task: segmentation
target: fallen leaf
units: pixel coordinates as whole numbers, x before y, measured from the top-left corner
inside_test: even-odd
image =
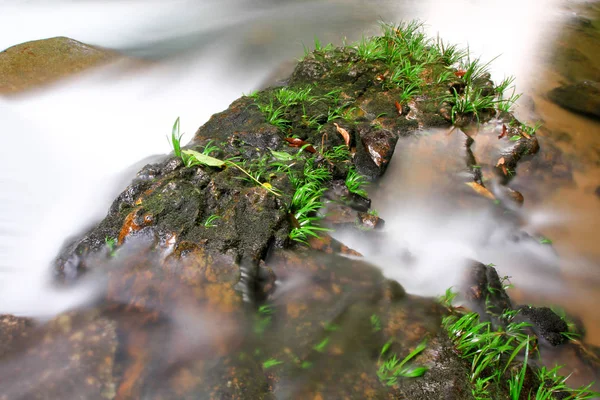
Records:
[[[505,176],[508,174],[507,167],[506,169],[505,161],[504,157],[501,157],[498,161],[496,165],[496,167],[501,167],[502,170]]]
[[[465,184],[471,187],[474,191],[480,195],[495,201],[495,196],[486,188],[479,184],[475,182],[466,182]]]
[[[337,132],[341,134],[343,138],[346,145],[347,146],[349,147],[350,141],[350,136],[347,130],[341,127],[336,123],[334,123],[334,124],[336,128]]]
[[[402,115],[402,107],[398,101],[395,101],[395,106],[397,110],[399,115]]]
[[[467,71],[462,69],[460,69],[455,72],[454,71],[454,75],[460,78],[463,78]]]
[[[523,136],[528,139],[531,139],[531,136],[524,130],[522,131],[521,132],[522,136]]]
[[[301,139],[288,137],[288,138],[283,139],[287,141],[290,147],[300,147],[309,152],[310,153],[316,153],[316,150],[312,145],[305,141]]]
[[[498,139],[500,139],[506,136],[507,132],[507,128],[505,124],[503,124],[502,127],[502,131],[500,135],[499,134]]]

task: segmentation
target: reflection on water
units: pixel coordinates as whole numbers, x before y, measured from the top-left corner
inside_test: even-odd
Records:
[[[600,181],[598,122],[576,116],[548,102],[543,96],[564,78],[545,61],[559,43],[560,30],[573,19],[580,1],[546,0],[543,7],[528,1],[371,1],[372,10],[347,1],[265,2],[232,1],[208,2],[178,1],[164,2],[0,2],[0,48],[44,36],[64,35],[95,44],[118,48],[157,60],[145,68],[123,74],[119,63],[33,95],[0,101],[0,125],[5,135],[0,150],[2,192],[0,218],[0,312],[39,315],[53,314],[80,302],[83,298],[43,292],[48,264],[65,238],[103,216],[111,200],[122,187],[114,182],[126,182],[142,158],[169,150],[164,137],[175,116],[181,116],[184,130],[191,133],[213,113],[225,108],[236,97],[261,85],[279,62],[302,55],[301,41],[309,43],[315,33],[339,42],[343,36],[357,38],[365,26],[375,33],[374,15],[385,15],[390,22],[415,18],[426,20],[429,33],[469,46],[472,53],[486,60],[501,55],[492,65],[493,79],[515,74],[519,90],[529,93],[522,100],[517,114],[526,121],[544,120],[540,143],[556,144],[565,154],[561,160],[572,168],[573,182],[544,178],[549,171],[518,171],[514,184],[527,198],[517,222],[503,220],[489,203],[478,199],[467,207],[456,204],[468,189],[461,184],[464,165],[453,163],[464,149],[461,134],[434,133],[419,143],[402,143],[392,167],[375,195],[375,205],[389,224],[384,247],[407,249],[400,254],[381,253],[377,261],[388,275],[397,279],[411,292],[437,294],[457,280],[464,257],[497,264],[501,275],[512,275],[515,283],[525,291],[519,300],[556,302],[584,318],[591,343],[600,344],[600,318],[590,305],[600,301],[600,252],[596,227],[600,225],[598,201],[593,192]],[[553,238],[556,251],[513,239],[515,226]],[[557,141],[564,132],[571,140]]]

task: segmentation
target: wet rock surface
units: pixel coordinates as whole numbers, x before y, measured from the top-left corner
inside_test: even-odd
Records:
[[[520,310],[520,314],[532,323],[535,328],[539,330],[539,336],[541,336],[554,346],[565,343],[568,339],[562,334],[569,331],[567,323],[559,316],[547,307],[536,307],[522,306],[518,308]]]
[[[21,318],[10,315],[0,315],[0,357],[13,348],[13,343],[19,340],[28,334],[34,324],[33,320],[26,318]]]
[[[600,120],[600,83],[596,81],[583,81],[578,83],[562,86],[554,89],[548,93],[550,99],[557,104],[572,111],[596,118]]]
[[[291,240],[290,231],[300,225],[289,205],[297,193],[291,172],[320,168],[328,175],[323,179],[322,198],[328,200],[325,225],[354,228],[371,241],[384,226],[365,195],[349,189],[348,180],[354,170],[371,181],[384,174],[400,138],[414,136],[425,127],[450,127],[453,117],[450,103],[439,103],[451,90],[465,90],[457,76],[448,84],[435,84],[431,78],[427,90],[415,100],[399,105],[400,89],[386,86],[389,66],[380,60],[365,63],[354,48],[311,53],[298,65],[287,83],[291,89],[310,88],[313,101],[283,109],[278,127],[269,122],[259,106],[269,103],[280,88],[269,88],[251,97],[241,97],[199,129],[186,149],[239,164],[185,165],[181,157],[170,156],[158,163],[145,166],[111,206],[104,221],[65,245],[53,266],[59,285],[73,285],[85,278],[99,283],[95,302],[86,309],[65,313],[34,329],[12,316],[0,320],[0,338],[7,337],[7,348],[0,347],[0,377],[0,398],[179,399],[313,399],[338,398],[361,399],[473,399],[468,366],[455,350],[440,322],[449,312],[434,299],[408,295],[400,283],[385,278],[380,270],[360,259],[360,254],[325,233],[300,244]],[[455,125],[468,135],[461,164],[470,172],[466,179],[479,195],[495,198],[484,185],[483,167],[506,185],[521,161],[538,152],[539,142],[511,114],[495,115],[489,109],[477,114],[460,115]],[[477,311],[513,309],[500,278],[492,267],[473,262],[465,292]],[[378,371],[393,354],[402,360],[423,342],[428,344],[410,363],[428,368],[423,377],[386,382]],[[492,139],[489,147],[474,148],[474,133],[480,129]],[[475,83],[482,93],[495,90],[487,75]],[[260,185],[241,170],[260,171]],[[294,160],[282,167],[275,162],[276,155]],[[345,157],[330,156],[336,147]]]
[[[116,52],[91,46],[66,37],[56,37],[42,40],[33,41],[17,45],[0,52],[0,93],[5,95],[20,92],[44,85],[93,67],[101,65],[116,59],[118,55]]]

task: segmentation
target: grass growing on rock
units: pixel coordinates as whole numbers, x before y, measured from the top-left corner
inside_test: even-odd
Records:
[[[478,313],[451,306],[456,294],[450,288],[439,300],[451,313],[443,319],[443,325],[457,350],[470,366],[469,379],[472,385],[472,394],[476,400],[484,400],[495,398],[495,393],[507,392],[512,400],[532,399],[539,400],[547,400],[557,398],[565,398],[575,400],[593,399],[600,394],[590,390],[592,384],[575,389],[569,388],[566,384],[567,377],[559,376],[559,365],[549,371],[544,367],[534,370],[534,374],[527,374],[528,369],[533,369],[528,363],[537,351],[537,342],[528,329],[531,325],[517,320],[518,311],[505,310],[498,318],[504,322],[504,326],[495,326],[489,321],[482,321]]]

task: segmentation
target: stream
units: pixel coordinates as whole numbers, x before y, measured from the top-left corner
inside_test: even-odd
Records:
[[[51,286],[50,264],[67,238],[77,234],[103,218],[112,201],[142,166],[171,151],[165,138],[178,115],[187,138],[214,113],[224,109],[239,96],[273,82],[290,72],[290,61],[303,56],[303,43],[312,46],[314,36],[339,44],[345,36],[351,41],[378,32],[377,21],[383,14],[388,22],[420,18],[429,34],[469,48],[471,55],[490,61],[493,81],[515,75],[517,91],[525,94],[517,101],[516,117],[531,124],[542,122],[538,135],[542,152],[520,166],[510,186],[523,194],[525,199],[516,227],[533,235],[551,239],[552,246],[539,246],[515,239],[515,221],[505,221],[490,201],[477,202],[466,211],[455,207],[461,193],[470,189],[460,182],[464,164],[457,164],[456,154],[464,151],[464,136],[461,132],[425,131],[417,138],[402,138],[385,177],[368,188],[374,207],[386,222],[384,233],[376,244],[342,232],[334,236],[359,252],[391,278],[398,280],[409,293],[435,297],[460,281],[466,258],[494,264],[501,276],[508,275],[515,286],[508,294],[519,303],[559,306],[582,320],[587,330],[586,342],[600,347],[600,312],[595,308],[600,302],[600,197],[595,192],[600,184],[600,122],[563,109],[546,98],[546,93],[566,80],[565,73],[577,74],[584,62],[600,69],[599,44],[578,36],[580,20],[600,15],[599,2],[567,0],[526,1],[504,0],[443,2],[435,0],[337,1],[109,1],[0,1],[0,50],[25,41],[61,35],[91,44],[119,50],[142,61],[123,60],[32,93],[0,99],[0,129],[4,134],[0,155],[0,313],[47,318],[87,302],[95,291],[94,284],[61,291]],[[486,177],[485,162],[477,157],[493,144],[483,132],[476,137],[473,149]],[[567,61],[556,55],[564,48],[576,48],[590,59]]]

